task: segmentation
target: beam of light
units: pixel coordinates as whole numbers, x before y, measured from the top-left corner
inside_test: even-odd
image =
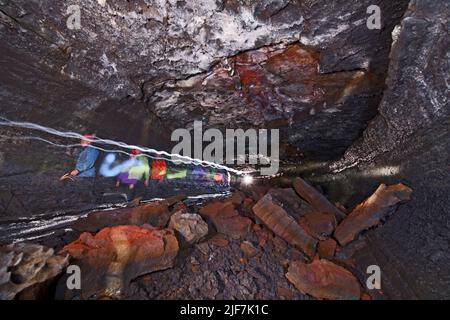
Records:
[[[56,136],[66,138],[82,140],[82,139],[87,140],[92,143],[107,145],[111,145],[129,150],[136,149],[144,153],[155,153],[159,156],[157,158],[176,163],[177,162],[215,168],[227,171],[237,175],[244,175],[243,171],[238,170],[222,165],[211,162],[193,158],[186,156],[182,156],[178,154],[171,154],[167,152],[138,146],[134,145],[130,145],[123,142],[107,139],[103,139],[96,137],[89,139],[84,138],[84,136],[75,132],[66,131],[66,132],[28,122],[22,122],[12,121],[0,116],[0,126],[4,126],[18,128],[40,131]],[[101,147],[92,146],[99,150],[104,151]],[[171,159],[167,159],[161,156],[169,157]],[[148,157],[154,158],[148,155],[142,154]],[[47,142],[44,138],[42,141]],[[110,152],[114,152],[117,150],[109,151]],[[118,149],[116,153],[120,153]]]
[[[252,176],[248,175],[246,175],[245,177],[244,175],[243,182],[244,184],[248,186],[249,185],[253,184],[254,180]]]

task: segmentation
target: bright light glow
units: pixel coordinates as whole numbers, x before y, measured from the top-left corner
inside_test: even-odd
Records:
[[[253,177],[248,175],[246,176],[244,176],[243,181],[243,182],[245,185],[249,185],[253,183]]]

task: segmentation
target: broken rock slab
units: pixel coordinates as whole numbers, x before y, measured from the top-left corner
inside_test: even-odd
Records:
[[[46,286],[58,276],[68,264],[68,256],[55,255],[54,250],[37,244],[21,243],[16,243],[10,245],[0,246],[0,300],[13,300],[17,295],[21,295],[26,299],[39,299],[40,297],[33,294],[46,290],[31,290],[41,286]],[[30,290],[29,294],[26,290]]]
[[[294,189],[290,188],[274,188],[269,190],[267,194],[271,195],[273,202],[284,209],[285,211],[297,221],[302,217],[306,215],[317,211],[305,201],[298,196]]]
[[[319,299],[338,300],[359,300],[361,293],[360,284],[354,275],[344,268],[324,259],[316,259],[311,263],[307,264],[300,261],[295,261],[290,264],[286,277],[299,291]]]
[[[320,212],[329,213],[334,215],[338,219],[343,219],[347,216],[343,212],[338,209],[322,194],[313,187],[311,186],[305,181],[299,177],[293,181],[293,186],[298,195],[304,199],[315,209]]]
[[[139,226],[145,224],[149,224],[155,227],[163,228],[166,227],[172,214],[169,209],[169,203],[165,201],[155,202],[131,208],[124,208],[112,210],[92,212],[86,217],[79,220],[74,224],[73,228],[78,231],[83,232],[97,232],[105,228],[123,225],[135,225]]]
[[[193,244],[197,242],[203,238],[208,234],[208,226],[206,222],[202,219],[200,215],[196,214],[191,214],[180,211],[172,215],[169,225],[169,227],[177,231],[182,235],[184,240],[189,244]]]
[[[336,219],[334,215],[329,213],[312,212],[308,214],[301,218],[299,222],[302,227],[311,235],[317,239],[324,240],[328,238],[333,232],[337,225]]]
[[[199,214],[210,219],[214,225],[218,232],[231,237],[235,239],[239,239],[244,237],[250,230],[252,226],[252,221],[248,218],[241,216],[235,208],[232,202],[224,202],[216,201],[208,204],[204,207],[200,209]]]
[[[353,240],[363,231],[379,224],[381,220],[386,218],[390,212],[394,209],[394,206],[404,201],[409,200],[413,190],[403,184],[399,184],[388,186],[381,184],[374,194],[356,207],[345,220],[343,220],[335,230],[334,236],[342,246],[344,246]]]
[[[337,246],[337,242],[333,239],[330,238],[319,242],[317,249],[317,250],[319,257],[330,260],[334,258],[336,252]]]
[[[126,291],[131,280],[139,276],[172,267],[180,247],[172,229],[156,229],[149,225],[137,226],[128,225],[103,229],[95,235],[84,233],[74,242],[64,247],[63,252],[70,254],[74,259],[73,263],[81,268],[81,289],[79,293],[81,299],[96,298],[120,298]],[[65,291],[64,295],[66,299],[72,298],[72,292]]]
[[[317,242],[318,241],[311,236],[281,207],[273,202],[271,194],[267,194],[261,199],[258,202],[253,208],[254,213],[269,229],[292,245],[303,251],[308,256],[312,258],[315,253]]]

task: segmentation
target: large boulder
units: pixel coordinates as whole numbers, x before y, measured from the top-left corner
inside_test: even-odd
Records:
[[[156,229],[149,225],[137,226],[126,225],[103,229],[95,235],[88,233],[83,233],[79,239],[63,248],[63,252],[69,253],[74,259],[74,263],[81,268],[81,289],[78,293],[82,299],[107,297],[114,298],[120,298],[127,288],[131,280],[142,275],[172,267],[180,247],[172,229]],[[73,298],[72,293],[66,291],[65,298]]]
[[[9,300],[14,299],[17,295],[21,295],[25,299],[38,299],[42,297],[35,295],[41,292],[45,292],[47,287],[50,285],[68,264],[68,256],[55,255],[54,250],[40,245],[24,243],[16,243],[10,245],[0,246],[0,300]]]
[[[329,261],[316,259],[312,263],[308,264],[298,261],[292,262],[289,267],[286,277],[301,292],[312,296],[319,299],[342,300],[356,300],[360,298],[361,289],[358,280],[347,270]]]
[[[169,225],[169,227],[179,232],[187,243],[192,244],[197,242],[203,238],[208,234],[208,226],[206,222],[202,219],[200,215],[196,214],[191,214],[180,211],[172,215]]]
[[[378,225],[395,207],[399,203],[410,199],[412,189],[400,184],[389,186],[382,184],[375,192],[375,193],[362,203],[357,206],[351,213],[335,230],[334,236],[339,242],[343,246],[354,240],[359,233],[371,227]]]

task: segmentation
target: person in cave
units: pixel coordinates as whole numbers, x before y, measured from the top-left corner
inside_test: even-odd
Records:
[[[122,171],[117,178],[116,187],[120,187],[121,184],[128,185],[130,190],[133,190],[138,182],[142,180],[144,181],[144,185],[147,187],[149,186],[150,172],[150,168],[148,159],[146,156],[142,155],[140,151],[136,149],[132,149],[130,157],[131,165],[127,167]]]
[[[98,150],[92,147],[92,141],[95,137],[95,135],[85,135],[81,140],[80,144],[83,149],[79,155],[76,164],[75,169],[66,174],[62,176],[60,180],[64,181],[65,180],[72,179],[72,181],[75,177],[84,178],[93,178],[96,176],[96,172],[95,165],[100,153]]]

